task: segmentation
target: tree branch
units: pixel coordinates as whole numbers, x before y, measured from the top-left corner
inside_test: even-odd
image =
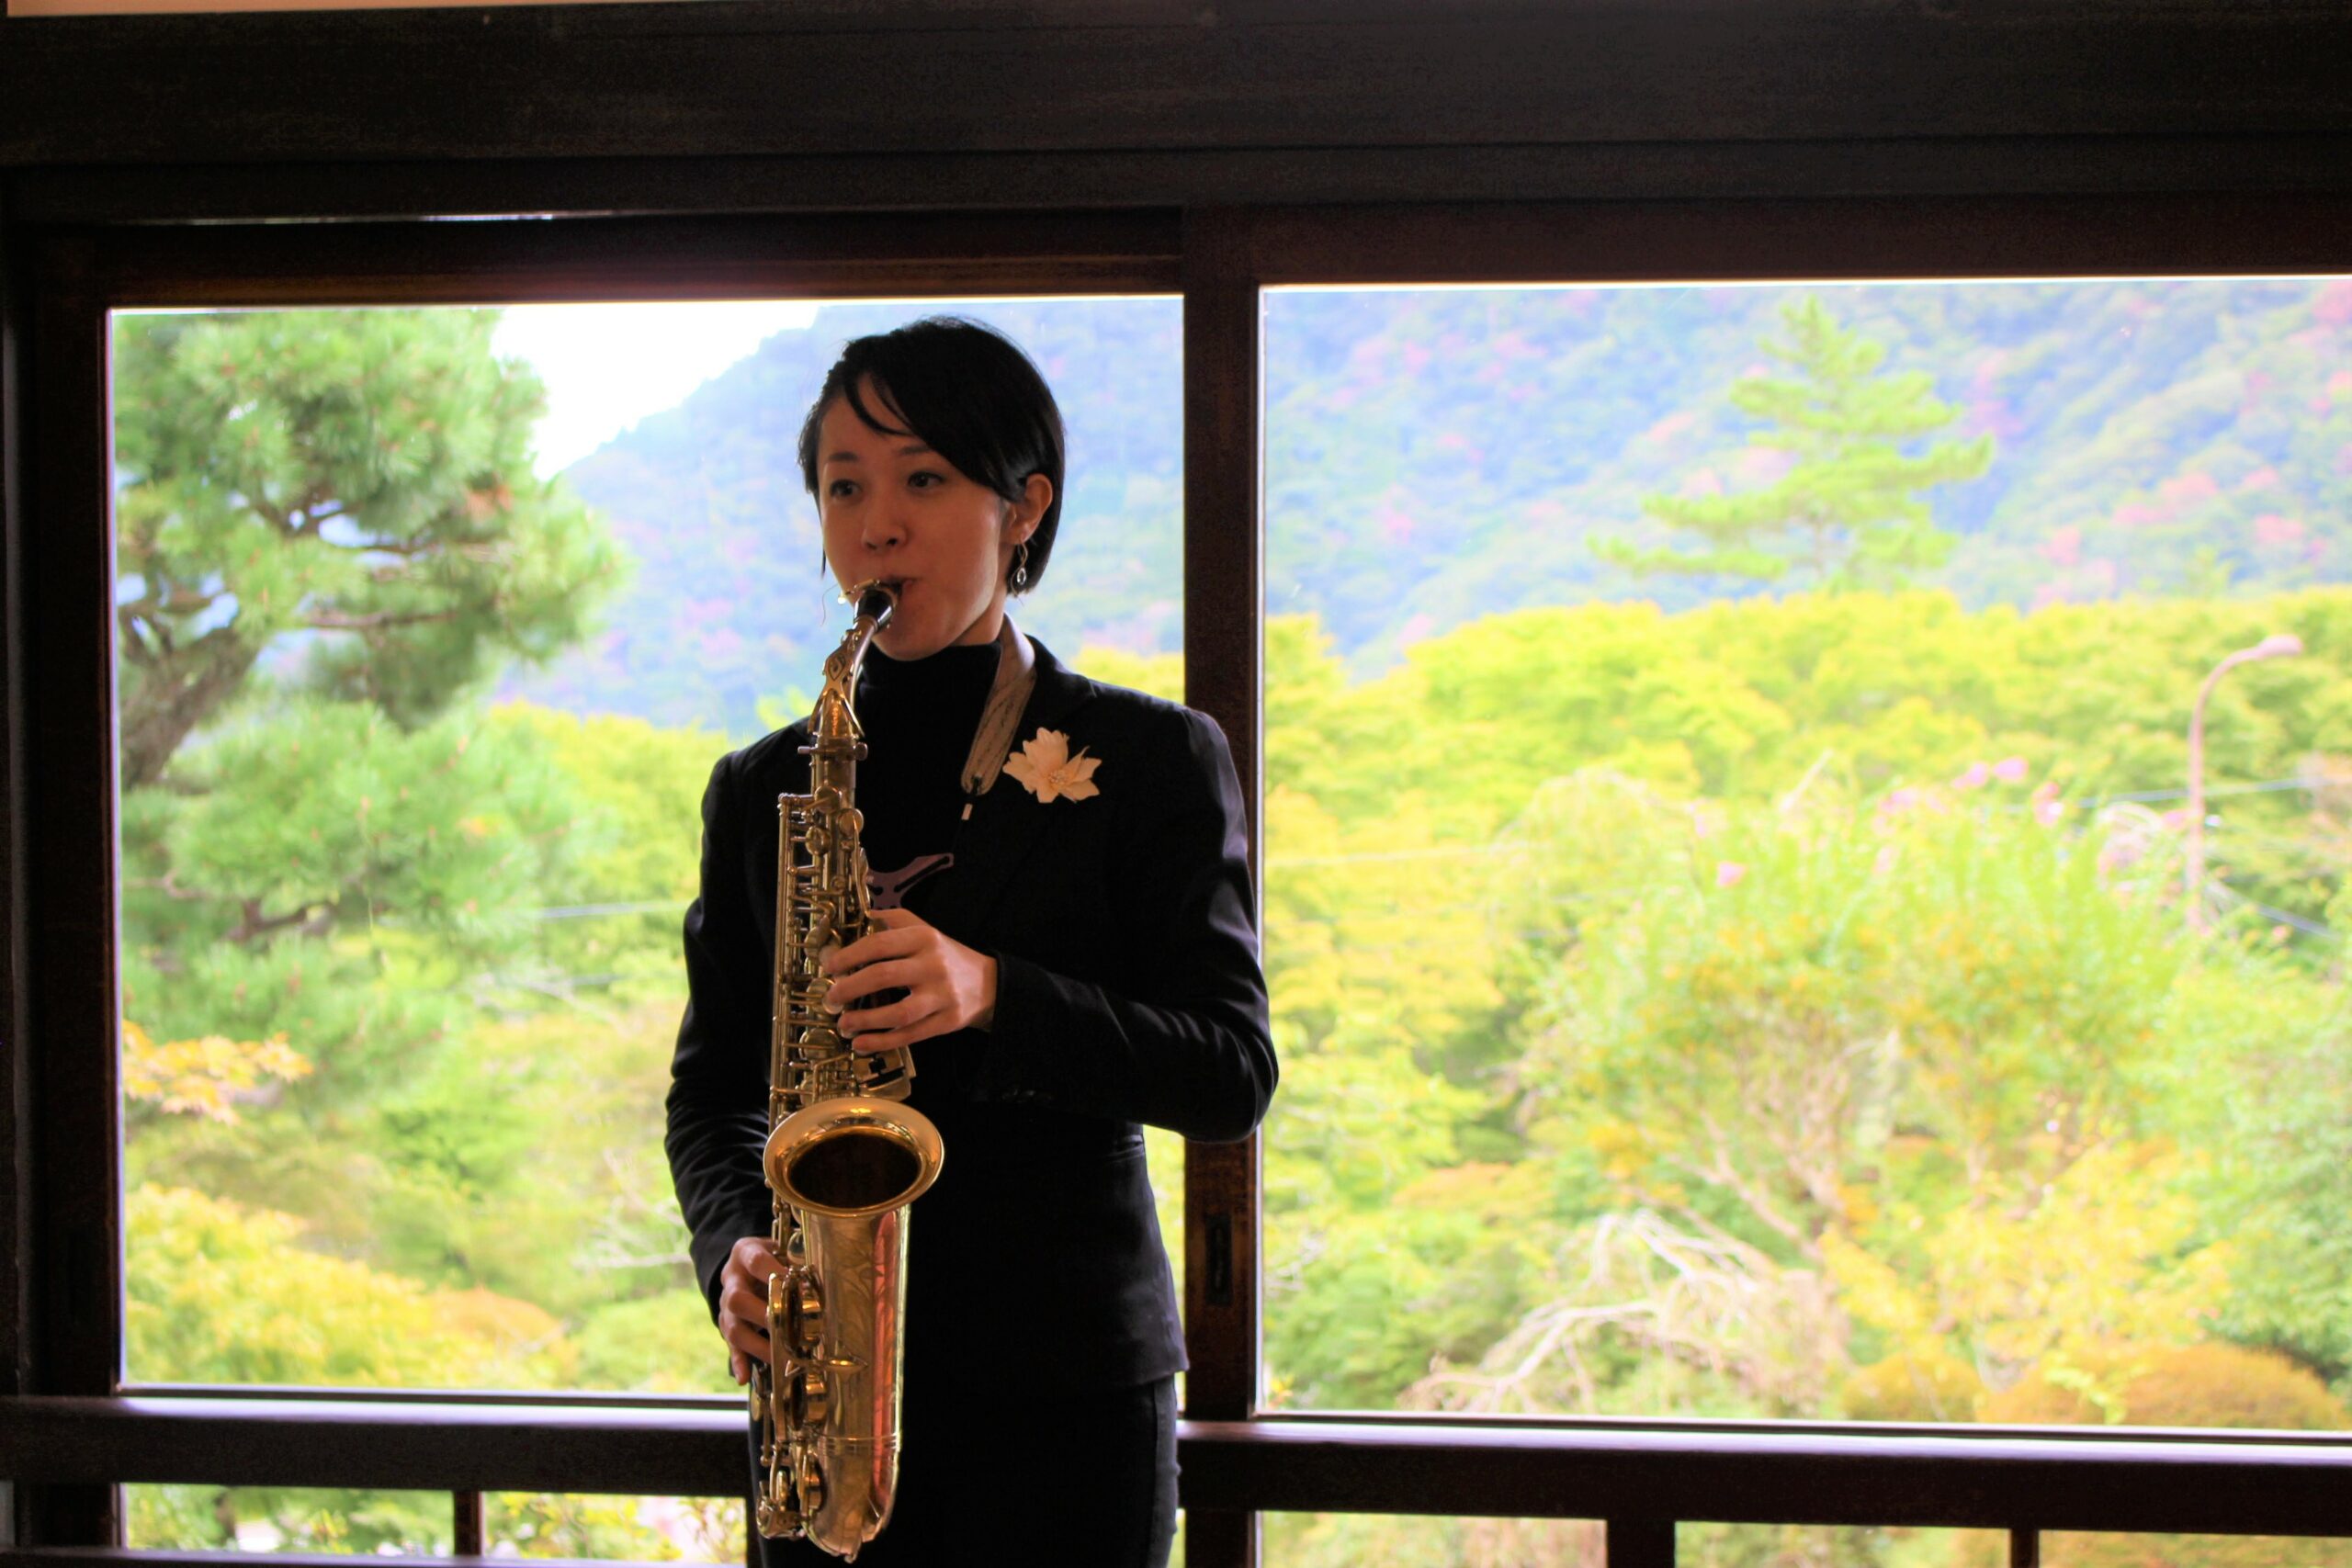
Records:
[[[364,538],[345,542],[329,542],[332,547],[360,555],[390,555],[407,558],[428,555],[447,547],[445,541],[431,538],[406,540],[388,540]]]
[[[316,900],[304,903],[289,912],[276,916],[263,917],[258,898],[241,899],[242,917],[239,925],[225,934],[225,940],[243,945],[271,931],[308,921],[315,916],[332,910],[333,903],[329,900]]]
[[[1729,1157],[1729,1140],[1713,1116],[1702,1113],[1700,1119],[1712,1145],[1713,1162],[1705,1167],[1688,1160],[1675,1162],[1691,1175],[1738,1198],[1757,1218],[1797,1246],[1807,1256],[1817,1256],[1817,1246],[1794,1222],[1783,1215],[1764,1191],[1741,1175]]]
[[[239,686],[258,657],[259,648],[249,646],[227,626],[208,632],[185,649],[173,649],[149,667],[151,673],[124,709],[122,723],[122,788],[127,791],[156,783],[181,742]]]
[[[313,611],[305,616],[304,625],[314,629],[365,631],[392,626],[445,622],[459,619],[466,611],[453,608],[430,612],[379,612],[357,615],[330,610]]]

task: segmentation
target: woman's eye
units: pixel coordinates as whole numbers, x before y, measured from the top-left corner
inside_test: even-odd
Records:
[[[944,476],[928,470],[920,470],[910,477],[909,482],[910,487],[919,489],[933,488],[944,482]]]
[[[836,479],[830,482],[827,488],[827,495],[831,498],[845,498],[854,491],[854,482],[845,479]]]

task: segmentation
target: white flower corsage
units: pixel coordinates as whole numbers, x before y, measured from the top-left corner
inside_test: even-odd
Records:
[[[1069,751],[1068,737],[1061,732],[1043,728],[1023,743],[1020,754],[1007,758],[1002,771],[1013,777],[1042,802],[1050,802],[1057,798],[1084,799],[1099,795],[1099,787],[1091,779],[1102,760],[1087,755],[1082,746],[1074,757]]]

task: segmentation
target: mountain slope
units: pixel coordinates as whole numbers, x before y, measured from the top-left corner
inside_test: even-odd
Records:
[[[1762,347],[1800,287],[1276,292],[1266,308],[1270,609],[1313,612],[1358,671],[1379,670],[1419,637],[1501,609],[1596,599],[1652,599],[1674,609],[1754,589],[1745,584],[1630,576],[1592,553],[1595,533],[1659,538],[1640,510],[1645,493],[1746,488],[1770,470],[1724,393],[1736,378],[1772,367]],[[1890,370],[1925,370],[1961,412],[1953,431],[1996,436],[1991,472],[1930,496],[1935,516],[1961,543],[1937,582],[1972,604],[2265,589],[2346,580],[2352,544],[2352,281],[2286,279],[1844,286],[1817,289],[1837,317],[1886,344]],[[558,705],[755,732],[762,701],[789,712],[838,634],[792,449],[801,414],[842,340],[915,313],[904,304],[831,307],[569,470],[578,490],[610,516],[640,566],[601,641],[510,689]],[[1022,623],[1067,652],[1089,642],[1157,652],[1181,644],[1181,311],[1174,299],[986,302],[969,308],[1027,345],[1056,389],[1070,427],[1070,486],[1053,570]]]

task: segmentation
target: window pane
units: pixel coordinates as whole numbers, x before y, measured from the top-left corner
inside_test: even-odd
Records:
[[[1687,1523],[1677,1528],[1677,1568],[2007,1568],[2010,1539],[2007,1531],[1917,1529],[1739,1525]]]
[[[689,1264],[661,1143],[669,1058],[684,993],[679,920],[695,888],[702,790],[717,756],[803,714],[842,629],[795,453],[800,419],[843,340],[946,307],[990,320],[1030,350],[1067,411],[1070,473],[1053,581],[1017,618],[1088,673],[1170,692],[1181,685],[1179,307],[1167,299],[967,302],[122,314],[115,322],[130,1375],[140,1381],[736,1392]],[[1156,1145],[1163,1194],[1180,1190],[1172,1145]]]
[[[1606,1568],[1606,1526],[1598,1520],[1474,1518],[1403,1516],[1272,1514],[1263,1516],[1264,1561],[1272,1568]],[[1675,1529],[1675,1560],[1679,1568],[1999,1568],[2007,1562],[2006,1532],[1955,1530],[1745,1526],[1685,1522]]]
[[[2344,1428],[2352,1355],[2343,958],[2352,628],[2352,280],[2278,279],[1274,293],[1268,301],[1267,948],[1283,1074],[1265,1162],[1268,1399],[1293,1406]],[[2222,664],[2199,765],[2187,741],[2192,709]]]
[[[485,1547],[489,1555],[731,1564],[746,1561],[746,1502],[741,1497],[683,1498],[652,1496],[521,1494],[490,1494],[485,1499]]]
[[[212,1550],[446,1556],[454,1551],[454,1499],[441,1492],[138,1484],[127,1486],[129,1546],[143,1550]],[[745,1559],[745,1504],[742,1499],[492,1493],[485,1496],[485,1547],[491,1555],[741,1564]]]
[[[2339,1568],[2352,1562],[2352,1541],[2336,1539],[2199,1535],[2137,1535],[2045,1532],[2041,1536],[2041,1562],[2047,1568]]]
[[[356,1554],[447,1554],[453,1551],[453,1500],[449,1493],[344,1489],[233,1487],[168,1484],[133,1484],[123,1487],[127,1502],[126,1544],[135,1550],[235,1550],[248,1551],[350,1552]]]
[[[1261,1517],[1262,1556],[1266,1568],[1520,1568],[1520,1564],[1547,1568],[1605,1568],[1605,1533],[1600,1522],[1578,1520],[1463,1518],[1428,1516],[1265,1513]]]

